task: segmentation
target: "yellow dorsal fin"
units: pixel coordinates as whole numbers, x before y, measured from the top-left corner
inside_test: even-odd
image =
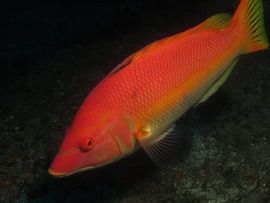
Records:
[[[231,16],[229,14],[223,13],[219,13],[221,14],[217,14],[209,18],[202,23],[200,25],[199,30],[205,30],[207,29],[212,30],[210,29],[216,30],[223,29],[227,27],[230,23],[231,19]]]
[[[117,66],[115,68],[111,73],[112,74],[117,72],[134,61],[138,59],[144,54],[155,49],[164,45],[171,41],[176,40],[174,39],[179,39],[194,33],[205,30],[216,30],[225,28],[230,22],[231,17],[230,15],[225,13],[220,13],[222,14],[217,14],[209,18],[203,22],[196,26],[185,31],[171,36],[154,42],[146,46],[128,57],[121,63]]]
[[[161,46],[172,40],[176,39],[177,38],[178,39],[196,32],[204,30],[212,30],[210,29],[216,30],[225,28],[230,23],[231,17],[229,14],[223,13],[219,13],[221,14],[217,14],[209,18],[200,24],[192,28],[185,31],[186,32],[179,33],[169,37],[159,40],[148,45],[142,49],[136,52],[132,55],[132,61],[133,61],[139,58],[145,53],[156,48]]]

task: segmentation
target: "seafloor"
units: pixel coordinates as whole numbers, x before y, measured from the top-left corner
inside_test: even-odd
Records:
[[[49,202],[113,202],[117,203],[164,202],[238,202],[249,203],[270,202],[270,51],[266,50],[253,54],[241,56],[238,64],[229,79],[221,89],[205,103],[196,108],[191,109],[178,123],[183,141],[182,149],[176,164],[167,170],[159,170],[142,151],[112,165],[61,179],[56,179],[47,174],[47,169],[55,154],[63,138],[65,130],[72,120],[74,113],[90,90],[118,63],[126,56],[150,42],[183,30],[200,22],[209,16],[222,11],[233,12],[238,1],[193,0],[184,7],[180,1],[169,0],[165,1],[121,1],[117,3],[96,4],[92,6],[87,3],[62,3],[58,0],[51,4],[21,5],[8,5],[2,13],[7,15],[6,19],[2,19],[8,26],[5,34],[1,33],[1,46],[0,130],[0,202],[38,203]],[[266,20],[266,28],[270,34],[270,2],[265,0]],[[2,38],[6,34],[9,38]]]

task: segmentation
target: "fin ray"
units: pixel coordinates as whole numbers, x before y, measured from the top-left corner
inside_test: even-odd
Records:
[[[201,30],[206,29],[210,29],[217,30],[222,29],[226,27],[230,24],[231,20],[231,15],[225,13],[221,13],[213,16],[204,21],[201,25]]]
[[[267,37],[266,35],[264,23],[263,5],[262,0],[241,0],[241,1],[237,9],[233,18],[233,22],[237,24],[241,29],[241,35],[243,35],[244,51],[245,53],[254,52],[260,50],[265,49],[269,46],[269,42]]]
[[[176,126],[174,123],[173,125],[160,135],[158,136],[150,136],[145,139],[141,138],[142,137],[137,137],[138,142],[147,154],[153,161],[155,163],[160,167],[163,168],[167,166],[169,161],[172,160],[173,156],[177,155],[176,150],[180,148],[181,138],[176,132]]]

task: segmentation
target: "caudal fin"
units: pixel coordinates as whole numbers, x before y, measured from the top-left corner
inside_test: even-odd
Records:
[[[232,22],[237,24],[238,25],[240,29],[241,35],[243,38],[243,50],[245,53],[258,51],[259,50],[266,49],[269,45],[269,44],[265,31],[264,25],[263,6],[262,0],[241,0],[241,1],[234,15],[233,20]]]

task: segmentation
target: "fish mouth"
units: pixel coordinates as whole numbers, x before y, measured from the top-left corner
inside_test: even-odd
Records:
[[[73,174],[89,170],[99,168],[110,164],[116,160],[112,160],[112,161],[94,166],[86,166],[82,168],[75,170],[74,170],[70,172],[59,172],[55,171],[51,166],[48,170],[48,173],[53,176],[58,178],[58,177],[60,178],[69,176]]]
[[[68,176],[68,173],[60,173],[55,171],[51,168],[49,168],[48,171],[49,174],[55,177],[63,177]]]
[[[58,172],[54,170],[51,168],[48,169],[48,173],[53,176],[55,177],[59,177],[60,178],[69,176],[73,174],[88,170],[96,168],[96,165],[95,167],[93,166],[87,166],[85,167],[84,167],[80,169],[65,173],[66,172]]]

